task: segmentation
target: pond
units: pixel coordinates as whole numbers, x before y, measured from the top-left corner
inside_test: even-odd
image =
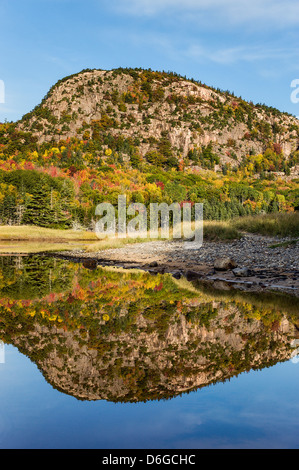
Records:
[[[299,420],[298,392],[299,388],[299,307],[297,299],[278,294],[256,295],[233,291],[216,291],[202,284],[174,278],[169,274],[153,275],[147,272],[95,266],[91,263],[77,263],[40,255],[2,256],[0,262],[0,448],[5,449],[176,449],[299,448],[298,424]]]

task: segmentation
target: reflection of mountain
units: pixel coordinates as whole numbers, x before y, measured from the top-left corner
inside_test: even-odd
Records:
[[[50,295],[40,301],[1,299],[0,304],[0,337],[14,345],[36,363],[48,382],[57,389],[83,400],[138,401],[167,398],[221,381],[245,371],[267,367],[290,358],[293,351],[290,344],[298,332],[291,317],[284,312],[267,307],[257,309],[252,303],[226,299],[214,299],[195,290],[184,281],[179,283],[167,275],[152,276],[147,273],[116,271],[109,269],[86,270],[68,263],[69,274],[73,268],[73,289],[58,296]]]

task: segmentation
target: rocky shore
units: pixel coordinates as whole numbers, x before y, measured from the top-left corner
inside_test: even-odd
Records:
[[[229,242],[204,242],[201,248],[186,248],[185,242],[159,241],[152,241],[144,243],[129,244],[121,248],[105,250],[97,252],[72,251],[55,254],[59,257],[83,262],[85,266],[91,269],[97,265],[122,267],[127,269],[132,268],[142,269],[155,273],[170,273],[178,278],[183,276],[190,280],[196,280],[208,281],[215,287],[221,289],[237,288],[242,290],[259,292],[272,290],[284,292],[299,297],[299,243],[293,240],[247,234],[240,239]]]

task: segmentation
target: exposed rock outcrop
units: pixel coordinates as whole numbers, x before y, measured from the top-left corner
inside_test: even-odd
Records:
[[[38,137],[40,143],[53,140],[57,141],[74,137],[85,140],[92,138],[97,139],[100,132],[104,130],[114,136],[129,138],[138,143],[140,151],[143,156],[148,152],[157,148],[157,144],[165,138],[171,144],[173,153],[186,157],[189,151],[201,146],[206,146],[210,143],[221,159],[221,163],[230,163],[233,167],[241,157],[252,152],[256,154],[264,153],[267,142],[276,142],[284,152],[287,157],[298,148],[299,138],[298,129],[299,121],[293,116],[265,106],[248,103],[230,93],[213,89],[201,83],[171,74],[143,70],[119,69],[110,71],[100,70],[87,70],[59,81],[49,92],[40,105],[19,122],[19,129],[31,132]]]

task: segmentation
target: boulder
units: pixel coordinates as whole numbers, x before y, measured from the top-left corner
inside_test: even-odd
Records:
[[[174,272],[173,271],[172,276],[176,279],[180,279],[182,276],[182,274],[178,271]]]
[[[250,276],[250,270],[248,268],[244,267],[242,268],[237,268],[233,270],[233,274],[237,277],[246,277]]]
[[[201,277],[201,274],[197,272],[193,271],[187,271],[186,274],[186,278],[188,281],[195,280]]]
[[[95,270],[97,267],[97,261],[95,260],[89,259],[91,260],[84,260],[83,263],[84,268],[91,270]]]
[[[218,290],[227,291],[228,291],[232,290],[232,286],[228,283],[223,281],[216,281],[213,283],[213,287]]]
[[[158,264],[155,260],[153,263],[152,261],[149,265],[150,268],[153,268],[158,267]]]
[[[224,258],[219,258],[215,260],[214,265],[214,269],[217,271],[224,271],[231,270],[237,268],[237,265],[235,261],[228,257],[222,257]]]

